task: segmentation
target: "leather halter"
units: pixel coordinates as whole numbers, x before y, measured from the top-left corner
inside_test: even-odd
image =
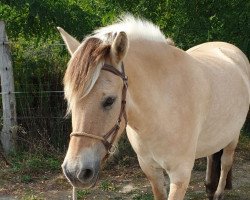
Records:
[[[114,147],[115,147],[113,144],[120,128],[120,125],[122,117],[123,115],[125,122],[125,128],[127,124],[127,117],[125,109],[126,105],[126,96],[128,85],[128,77],[126,76],[123,63],[121,65],[121,72],[114,67],[114,66],[104,63],[103,67],[102,65],[102,70],[104,70],[110,72],[119,77],[122,78],[123,82],[122,94],[121,107],[120,111],[116,124],[103,136],[99,136],[91,134],[84,132],[73,132],[69,135],[72,137],[73,136],[83,136],[93,138],[101,141],[105,147],[107,151],[107,153],[104,159],[108,157],[109,154],[114,153],[112,152],[111,151],[112,147]],[[110,143],[108,140],[111,136]],[[115,148],[112,150],[114,151],[116,149]]]

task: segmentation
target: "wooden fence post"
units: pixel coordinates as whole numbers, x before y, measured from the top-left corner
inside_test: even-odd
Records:
[[[14,82],[12,64],[9,45],[8,44],[8,40],[7,35],[5,29],[5,23],[2,21],[0,21],[0,64],[1,86],[2,99],[3,119],[3,124],[1,134],[1,140],[2,146],[6,154],[8,154],[12,151],[15,151],[16,143],[17,122],[16,115],[16,103],[14,89]]]

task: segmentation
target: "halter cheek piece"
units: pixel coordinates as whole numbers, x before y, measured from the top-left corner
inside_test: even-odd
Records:
[[[111,148],[114,152],[115,148],[113,150],[112,147],[116,147],[113,144],[120,128],[120,125],[122,117],[123,115],[125,122],[125,127],[127,124],[127,117],[125,109],[126,105],[126,96],[128,85],[128,77],[126,76],[123,63],[122,62],[121,68],[121,72],[111,65],[103,63],[105,64],[102,66],[102,70],[104,70],[112,73],[117,76],[121,77],[123,81],[122,96],[121,107],[120,111],[116,124],[103,136],[99,136],[91,134],[84,132],[73,132],[69,135],[72,137],[73,136],[83,136],[93,138],[101,141],[105,147],[107,151],[105,158],[107,158],[109,154],[113,153],[112,151],[111,153]],[[108,140],[110,137],[110,143]]]

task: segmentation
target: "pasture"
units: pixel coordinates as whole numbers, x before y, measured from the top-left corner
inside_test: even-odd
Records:
[[[12,200],[16,199],[27,200],[65,200],[71,198],[71,187],[70,185],[61,173],[60,164],[64,155],[62,155],[57,158],[52,159],[50,164],[47,163],[46,167],[35,168],[36,164],[41,165],[41,159],[30,158],[29,160],[21,160],[11,167],[7,167],[2,161],[0,168],[0,200]],[[153,198],[149,182],[141,170],[135,157],[128,157],[121,154],[122,158],[118,155],[106,166],[104,171],[103,171],[96,187],[91,189],[79,190],[78,193],[78,198],[81,200],[90,200],[94,199],[113,200],[117,199],[128,200],[152,200]],[[226,190],[225,199],[230,200],[248,200],[250,195],[250,159],[249,155],[250,149],[250,138],[244,135],[242,135],[238,146],[236,150],[235,159],[233,167],[233,190],[227,191]],[[204,182],[205,182],[205,178],[206,160],[200,159],[196,161],[191,180],[185,200],[205,200],[206,198]],[[33,163],[33,167],[29,166],[28,162]]]

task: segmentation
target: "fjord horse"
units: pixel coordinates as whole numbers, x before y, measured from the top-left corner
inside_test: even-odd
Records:
[[[121,21],[100,29],[88,36],[80,43],[62,29],[58,28],[71,55],[65,75],[64,82],[65,97],[68,102],[68,111],[72,116],[72,133],[67,153],[62,166],[65,175],[74,187],[87,187],[95,184],[98,178],[100,167],[114,147],[125,127],[130,142],[137,155],[141,168],[150,181],[155,199],[182,200],[186,193],[195,159],[207,156],[206,185],[209,199],[217,200],[222,198],[225,187],[230,187],[230,172],[232,165],[234,152],[238,141],[239,135],[247,114],[250,100],[249,71],[249,62],[245,55],[235,46],[224,42],[209,42],[193,47],[186,52],[172,45],[165,37],[158,27],[147,21],[135,18],[131,16],[125,16]],[[170,177],[170,189],[168,197],[165,186],[164,170]],[[221,174],[216,179],[216,172]]]

